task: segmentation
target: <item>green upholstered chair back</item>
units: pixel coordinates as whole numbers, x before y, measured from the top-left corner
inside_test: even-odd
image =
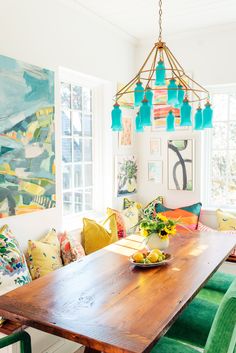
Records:
[[[221,302],[210,331],[205,348],[204,353],[236,353],[236,299],[236,281],[235,279],[224,296],[222,302]]]

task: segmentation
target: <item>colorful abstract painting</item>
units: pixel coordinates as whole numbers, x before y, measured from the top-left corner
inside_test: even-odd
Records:
[[[0,56],[0,168],[0,218],[27,213],[50,208],[55,207],[55,140],[54,127],[54,74],[52,71],[25,63],[5,56]]]
[[[179,127],[180,121],[180,109],[178,108],[173,108],[167,104],[167,90],[163,88],[163,89],[154,90],[154,100],[155,106],[154,104],[153,121],[153,130],[154,130],[167,127],[166,126],[166,118],[168,114],[171,107],[175,117],[175,125]]]
[[[184,140],[168,140],[168,166],[169,186],[169,190],[184,190],[193,191],[193,139],[188,139]]]
[[[136,158],[132,155],[129,155],[125,156],[117,156],[116,161],[116,193],[117,197],[138,192],[137,191],[137,174],[138,170]]]

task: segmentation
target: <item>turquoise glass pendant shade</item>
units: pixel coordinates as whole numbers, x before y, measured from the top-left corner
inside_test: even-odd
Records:
[[[168,114],[166,120],[167,118],[166,122],[167,120],[166,125],[166,131],[171,132],[171,131],[175,131],[175,117],[171,109]]]
[[[147,87],[145,94],[146,95],[146,99],[147,99],[150,106],[153,107],[153,92],[151,88],[149,87]]]
[[[180,126],[192,126],[191,118],[191,114],[192,108],[189,103],[187,98],[185,98],[181,107],[181,115]]]
[[[198,108],[195,115],[195,121],[194,130],[202,130],[203,128],[203,115],[201,107],[198,107]]]
[[[168,104],[174,106],[179,104],[178,97],[178,86],[176,84],[176,80],[173,78],[172,78],[169,83],[168,88],[168,98],[167,100]]]
[[[140,108],[140,114],[141,122],[143,126],[151,126],[151,108],[146,97],[145,97],[142,102],[142,104]]]
[[[166,82],[165,81],[166,74],[165,65],[163,60],[159,60],[159,61],[156,67],[156,74],[155,85],[158,86],[165,86]]]
[[[185,93],[183,89],[183,86],[179,84],[178,87],[178,102],[180,106],[183,104],[184,96]]]
[[[142,123],[141,118],[139,113],[138,112],[135,120],[135,130],[137,133],[142,132],[144,132],[144,129]]]
[[[136,86],[134,92],[134,105],[136,106],[140,106],[142,102],[142,101],[144,98],[144,88],[141,81],[138,81],[136,84]]]
[[[203,128],[213,128],[213,121],[212,123],[213,117],[213,111],[211,107],[211,105],[208,101],[205,105],[205,108],[203,110]]]
[[[113,107],[113,109],[111,114],[112,120],[112,127],[111,125],[112,131],[121,131],[123,130],[122,123],[122,112],[118,103],[115,103]]]

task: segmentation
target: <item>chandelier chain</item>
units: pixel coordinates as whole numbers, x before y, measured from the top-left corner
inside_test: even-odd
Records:
[[[162,8],[162,0],[159,0],[159,35],[158,40],[161,41],[162,41],[162,11],[163,13]]]

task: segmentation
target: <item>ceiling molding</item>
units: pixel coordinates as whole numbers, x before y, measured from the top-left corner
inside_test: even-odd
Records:
[[[163,37],[164,35],[164,39],[170,40],[186,38],[192,38],[193,40],[193,37],[198,36],[210,34],[216,34],[220,32],[225,32],[232,31],[232,30],[236,32],[236,22],[234,22],[227,24],[223,24],[215,26],[211,26],[198,29],[194,29],[186,31],[168,32],[164,32]],[[140,38],[137,43],[139,45],[137,46],[141,46],[145,43],[149,42],[153,43],[157,40],[156,36],[146,36],[148,37]]]
[[[92,16],[101,22],[115,33],[126,40],[128,40],[131,44],[136,45],[139,39],[129,33],[122,28],[108,20],[105,17],[101,16],[94,11],[92,10],[88,7],[80,2],[80,0],[56,0],[63,4],[63,5],[68,7],[74,10],[81,11],[81,10],[88,14],[88,15]]]

